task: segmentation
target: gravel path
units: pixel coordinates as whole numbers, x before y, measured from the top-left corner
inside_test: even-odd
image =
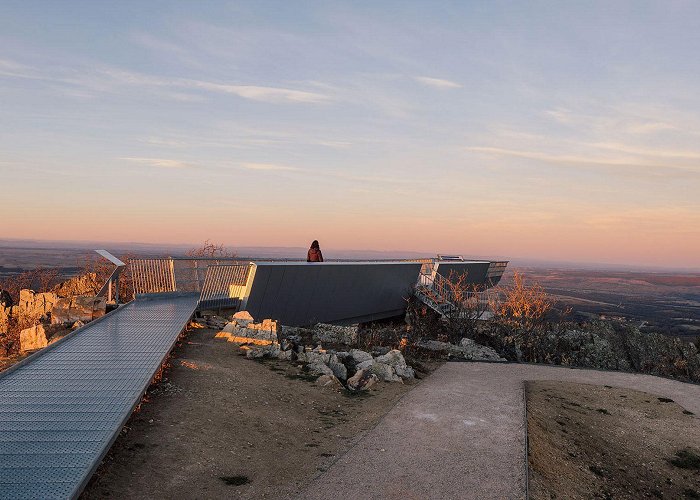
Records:
[[[700,385],[693,385],[646,375],[573,369],[550,366],[474,363],[447,363],[402,399],[375,428],[371,430],[352,448],[311,484],[301,497],[307,499],[350,498],[379,499],[445,499],[466,498],[483,499],[498,498],[517,499],[525,497],[526,481],[524,380],[558,380],[616,386],[639,390],[670,398],[700,416]]]

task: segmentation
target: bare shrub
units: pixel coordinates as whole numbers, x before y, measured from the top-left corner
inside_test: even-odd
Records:
[[[14,304],[19,303],[20,290],[25,289],[33,290],[39,293],[50,291],[53,286],[61,280],[61,272],[57,269],[39,267],[22,273],[5,278],[0,281],[0,289],[7,291],[10,295]]]
[[[189,257],[200,258],[235,258],[236,254],[230,251],[222,244],[216,244],[207,239],[202,246],[188,250],[185,254]]]

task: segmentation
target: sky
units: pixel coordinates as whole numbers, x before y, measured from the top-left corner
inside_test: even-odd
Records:
[[[406,250],[483,256],[697,268],[700,261],[700,1],[513,2],[369,1],[346,2],[2,1],[0,9],[0,238],[187,243],[209,239],[231,246],[306,246],[316,238],[324,249]]]

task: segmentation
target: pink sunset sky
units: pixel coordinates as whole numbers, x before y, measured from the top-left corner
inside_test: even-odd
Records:
[[[44,4],[14,2],[0,5],[0,191],[5,213],[0,220],[0,238],[193,243],[209,239],[231,246],[306,246],[316,238],[324,248],[445,252],[476,256],[700,268],[700,3],[500,5],[496,3],[386,2],[368,4],[206,3],[173,2],[168,10],[141,2]]]

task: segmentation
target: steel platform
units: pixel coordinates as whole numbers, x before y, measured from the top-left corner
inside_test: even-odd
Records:
[[[74,498],[79,495],[126,422],[197,306],[199,294],[134,301],[76,331],[0,374],[0,499],[59,499]]]

